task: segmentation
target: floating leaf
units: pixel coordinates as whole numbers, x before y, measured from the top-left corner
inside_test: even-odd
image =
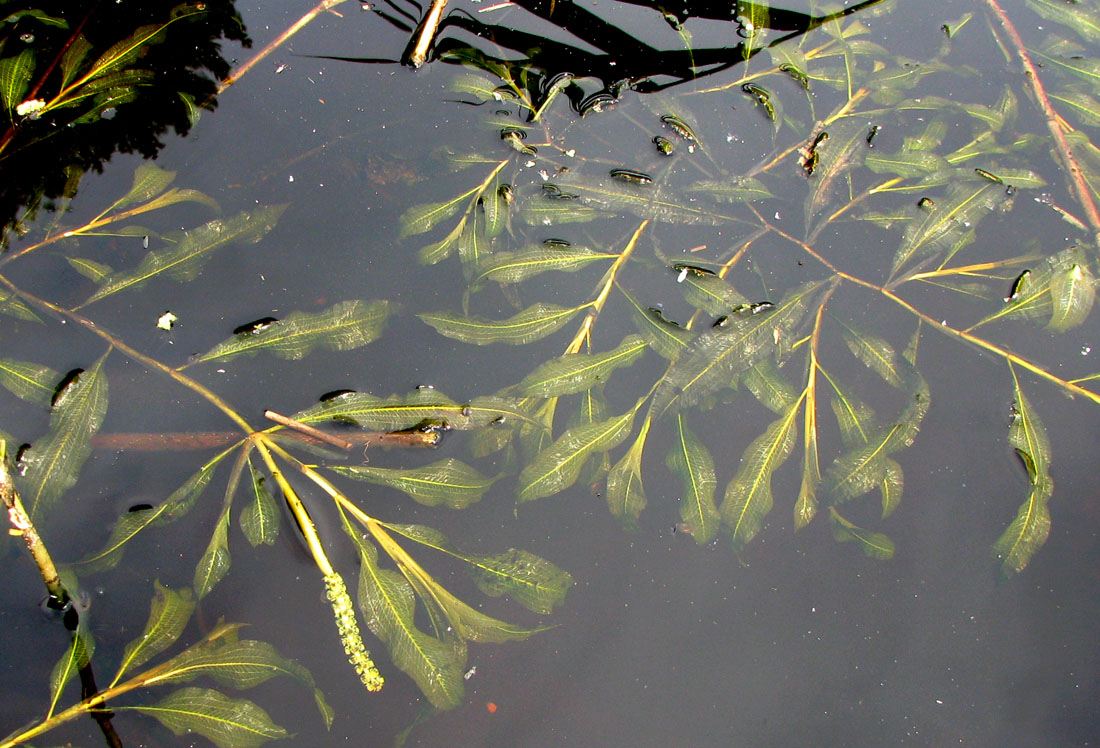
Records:
[[[462,702],[464,689],[462,675],[465,656],[446,643],[417,629],[414,624],[415,592],[407,580],[396,572],[378,567],[377,550],[372,544],[363,542],[361,546],[361,567],[358,601],[369,629],[385,643],[396,666],[411,677],[436,709],[452,709]]]
[[[175,692],[153,705],[126,707],[152,716],[178,735],[197,733],[207,738],[221,748],[254,748],[270,740],[290,737],[286,730],[274,723],[263,709],[247,699],[232,699],[215,690],[192,687],[186,687]]]
[[[684,422],[683,414],[677,414],[676,442],[666,459],[669,469],[680,477],[682,489],[680,504],[681,519],[699,545],[707,544],[716,534],[721,519],[713,498],[717,484],[713,460],[708,450]]]
[[[523,345],[542,338],[558,330],[587,304],[569,309],[550,304],[538,302],[506,320],[490,320],[478,317],[468,317],[445,311],[417,315],[425,322],[433,327],[442,335],[463,342],[481,345],[500,343]]]
[[[625,413],[594,424],[589,424],[568,430],[549,447],[541,452],[524,468],[519,477],[518,502],[524,502],[556,494],[572,485],[576,480],[583,465],[590,455],[610,450],[619,444],[630,432],[635,410],[631,409]]]
[[[231,558],[228,546],[228,529],[230,520],[229,511],[230,506],[227,504],[217,520],[206,550],[196,566],[193,581],[193,586],[197,596],[200,600],[208,594],[224,576],[230,568]]]
[[[90,298],[80,306],[85,306],[115,293],[137,286],[154,277],[164,275],[180,281],[192,280],[196,276],[211,252],[233,242],[256,242],[273,228],[286,206],[282,205],[258,209],[251,213],[243,212],[229,219],[216,219],[185,233],[182,239],[172,248],[148,253],[136,270],[114,272]]]
[[[647,348],[647,344],[639,335],[627,336],[613,351],[597,354],[578,354],[566,355],[543,364],[521,381],[519,385],[525,395],[545,397],[571,394],[583,391],[607,380],[613,370],[621,366],[628,366],[638,359]]]
[[[50,418],[50,432],[31,447],[22,457],[25,480],[21,493],[32,520],[46,512],[76,481],[81,468],[91,453],[91,438],[98,430],[106,413],[108,397],[107,380],[101,369],[106,354],[89,370],[84,372],[69,387],[65,395],[57,400]]]
[[[279,509],[271,493],[266,487],[264,476],[258,473],[249,461],[251,499],[242,511],[239,520],[241,529],[249,543],[254,547],[262,544],[273,545],[279,534]]]
[[[447,458],[422,467],[409,469],[389,469],[373,467],[367,465],[345,466],[331,466],[332,470],[349,477],[380,485],[390,486],[404,492],[418,502],[428,506],[444,505],[453,509],[461,509],[480,499],[496,479],[486,477],[473,468],[454,458]]]
[[[47,366],[9,359],[0,359],[0,384],[21,399],[44,406],[49,406],[57,383],[61,376]]]
[[[840,542],[855,542],[861,549],[866,556],[882,560],[888,560],[894,557],[895,547],[893,541],[887,536],[881,533],[867,531],[844,519],[834,508],[830,506],[830,517],[832,525],[834,539]]]
[[[731,531],[733,544],[736,549],[741,549],[754,538],[761,528],[765,517],[773,506],[771,479],[773,473],[789,456],[794,447],[795,439],[794,425],[799,407],[797,402],[780,418],[769,425],[767,429],[748,446],[743,455],[740,469],[734,478],[727,486],[724,499],[719,510],[726,525]]]
[[[294,360],[301,359],[316,347],[335,350],[349,350],[367,345],[379,336],[389,315],[395,311],[395,305],[385,300],[373,301],[352,300],[338,303],[326,310],[315,314],[295,312],[254,332],[239,333],[196,358],[198,362],[226,360],[243,354],[253,355],[259,352],[269,352],[281,358]]]
[[[117,683],[127,671],[142,664],[166,649],[178,639],[191,616],[195,606],[190,590],[175,591],[155,582],[154,587],[155,593],[150,609],[150,614],[142,634],[126,646],[119,669],[112,681],[112,686]]]

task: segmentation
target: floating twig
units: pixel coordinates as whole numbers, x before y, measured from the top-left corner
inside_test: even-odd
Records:
[[[316,428],[269,410],[265,410],[264,416],[270,420],[287,427],[344,450],[348,450],[353,446],[351,442],[327,433]]]

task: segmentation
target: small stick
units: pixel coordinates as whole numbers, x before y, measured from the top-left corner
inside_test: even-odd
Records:
[[[348,450],[352,447],[352,443],[334,436],[318,429],[270,410],[265,410],[265,417],[281,425],[286,426],[307,435],[342,449]]]
[[[415,68],[421,67],[427,58],[429,49],[432,45],[446,5],[448,0],[434,0],[429,10],[418,30],[417,42],[409,58],[409,64]]]
[[[346,0],[323,0],[318,5],[301,17],[298,21],[269,43],[259,52],[243,65],[231,73],[229,77],[223,80],[219,86],[217,93],[222,93],[253,67],[305,26],[309,24],[315,17],[341,3]]]

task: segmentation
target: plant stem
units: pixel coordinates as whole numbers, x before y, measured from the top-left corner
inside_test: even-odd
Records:
[[[1070,184],[1075,196],[1084,209],[1098,246],[1100,246],[1100,214],[1084,180],[1083,175],[1065,135],[1064,125],[1059,124],[1059,117],[1055,112],[1036,69],[1031,60],[1024,43],[1014,25],[996,0],[984,0],[1004,28],[1023,66],[1027,80],[1045,117],[1048,129],[1054,141],[1057,150],[1070,176]]]

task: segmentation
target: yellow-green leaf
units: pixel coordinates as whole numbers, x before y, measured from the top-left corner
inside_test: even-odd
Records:
[[[424,321],[446,337],[473,344],[482,345],[493,343],[520,345],[538,340],[558,330],[587,305],[571,308],[563,308],[556,305],[539,302],[509,318],[502,320],[491,320],[474,316],[465,316],[445,311],[417,315]]]
[[[56,385],[61,376],[52,369],[42,365],[10,359],[0,359],[0,384],[21,399],[44,406],[49,406]]]
[[[127,707],[152,716],[178,735],[196,733],[205,737],[221,748],[255,748],[270,740],[290,737],[286,730],[274,723],[263,709],[247,699],[232,699],[214,690],[195,687],[186,687],[171,694],[155,704]]]
[[[629,366],[643,354],[648,344],[638,335],[629,335],[616,348],[605,353],[566,355],[543,364],[521,381],[519,385],[525,395],[545,397],[578,393],[607,381],[612,371],[621,366]]]
[[[665,459],[669,469],[679,476],[681,483],[680,514],[683,523],[698,544],[703,545],[712,540],[716,533],[721,519],[715,504],[714,496],[717,484],[713,459],[705,446],[687,426],[682,413],[677,415],[675,436],[677,440]]]
[[[1055,271],[1052,276],[1050,284],[1050,291],[1053,309],[1049,327],[1054,330],[1062,332],[1081,324],[1088,316],[1095,300],[1096,292],[1096,279],[1085,264],[1074,263],[1068,267]]]
[[[265,477],[256,471],[249,461],[251,494],[250,499],[241,513],[239,520],[241,529],[249,543],[254,547],[261,544],[272,545],[279,535],[279,509],[273,497],[265,484]]]
[[[142,664],[172,645],[179,637],[191,616],[195,606],[190,590],[184,589],[176,591],[154,582],[155,594],[151,604],[149,616],[143,632],[126,646],[119,669],[111,684],[116,684],[127,671]]]
[[[231,563],[231,557],[228,546],[228,530],[230,519],[229,510],[231,506],[227,504],[217,520],[206,549],[196,566],[193,581],[193,586],[197,596],[200,600],[212,590],[228,571]]]
[[[241,355],[253,355],[260,352],[269,352],[281,358],[299,360],[317,347],[334,350],[349,350],[367,345],[380,335],[390,314],[395,311],[395,304],[384,300],[371,301],[353,300],[339,303],[319,313],[295,312],[256,331],[239,333],[217,345],[197,358],[199,362],[222,361]]]
[[[895,547],[893,541],[885,534],[867,531],[844,519],[834,508],[830,506],[830,516],[834,539],[840,542],[854,542],[863,552],[866,556],[882,560],[888,560],[894,557]]]
[[[487,477],[468,465],[454,458],[447,458],[424,466],[407,469],[388,469],[365,465],[343,466],[331,466],[332,470],[349,477],[391,487],[404,492],[419,503],[429,506],[443,505],[455,509],[461,509],[480,499],[496,479]]]

